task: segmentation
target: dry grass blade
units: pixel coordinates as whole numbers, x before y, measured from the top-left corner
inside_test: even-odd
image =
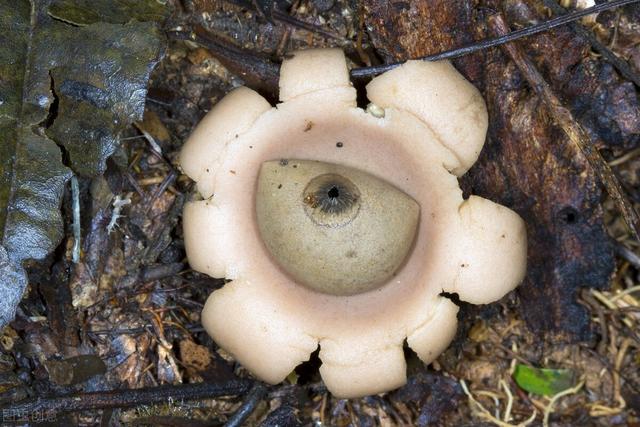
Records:
[[[549,427],[549,420],[550,416],[553,412],[554,405],[558,402],[557,401],[563,397],[570,395],[575,394],[580,391],[580,390],[584,385],[584,380],[581,380],[577,385],[573,387],[560,392],[553,396],[544,411],[543,424],[544,427]]]
[[[464,380],[460,380],[460,384],[464,393],[467,395],[472,411],[479,417],[499,427],[525,427],[533,423],[538,413],[535,409],[529,418],[526,420],[517,424],[513,424],[509,422],[501,420],[487,409],[476,399],[474,397]]]

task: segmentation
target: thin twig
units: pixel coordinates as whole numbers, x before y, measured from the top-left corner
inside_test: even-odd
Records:
[[[162,149],[153,136],[148,132],[141,127],[141,126],[134,124],[134,125],[142,134],[144,138],[149,144],[151,148],[157,155],[157,156],[162,158],[162,160],[166,160],[161,156],[163,156]]]
[[[266,393],[267,389],[264,384],[256,382],[251,389],[242,405],[225,424],[225,427],[240,427],[246,421],[256,408],[258,404],[262,401]]]
[[[338,41],[344,44],[350,43],[348,42],[350,41],[339,35],[313,24],[311,24],[293,17],[286,13],[278,9],[274,9],[272,15],[275,20],[292,28],[296,29],[300,29]]]
[[[72,226],[74,238],[72,253],[72,259],[73,263],[78,263],[80,259],[81,232],[80,215],[79,186],[77,177],[74,174],[71,178],[72,211],[73,221]]]
[[[632,250],[628,248],[622,243],[616,241],[614,247],[616,254],[623,258],[633,266],[638,269],[640,269],[640,257]]]
[[[316,25],[303,21],[292,16],[285,12],[275,7],[270,10],[270,18],[277,22],[294,29],[300,29],[322,36],[339,41],[343,43],[347,43],[350,41],[339,35]],[[227,0],[229,3],[258,12],[251,1],[233,0]]]
[[[624,338],[620,346],[617,350],[617,353],[614,366],[615,368],[612,373],[613,384],[614,392],[614,399],[618,404],[621,410],[626,407],[626,402],[621,393],[621,377],[620,373],[622,366],[623,361],[627,351],[632,342],[632,338]]]
[[[148,214],[156,200],[163,194],[166,190],[175,180],[179,176],[176,170],[172,168],[167,176],[163,180],[151,197],[146,203],[145,214]]]
[[[571,29],[580,37],[586,40],[596,52],[600,54],[607,61],[615,67],[619,73],[627,79],[633,82],[636,86],[640,87],[640,75],[631,68],[627,62],[617,56],[604,44],[599,41],[594,34],[586,29],[578,22],[574,22],[570,24]],[[566,14],[567,10],[558,4],[557,0],[543,0],[544,5],[556,14],[561,16]]]
[[[594,297],[588,290],[584,290],[581,295],[580,301],[584,303],[584,305],[590,308],[595,311],[597,320],[600,327],[600,331],[601,335],[597,348],[599,354],[604,354],[606,350],[606,347],[608,339],[608,325],[603,307]]]
[[[235,395],[246,393],[252,385],[253,381],[236,379],[223,383],[202,383],[178,385],[169,385],[138,389],[128,389],[86,393],[79,393],[61,396],[41,397],[26,400],[0,409],[4,413],[31,414],[46,415],[46,417],[54,417],[58,414],[112,408],[120,408],[165,403],[170,400],[176,401],[201,399]]]
[[[571,141],[582,153],[606,190],[622,214],[627,224],[637,240],[640,240],[640,218],[631,204],[627,201],[619,182],[595,146],[589,135],[575,119],[572,114],[561,102],[556,96],[548,84],[530,59],[526,57],[515,44],[506,44],[502,47],[515,63],[519,70],[538,96],[546,105],[555,121],[560,126]],[[500,36],[509,33],[509,28],[500,14],[496,14],[490,18],[490,26],[495,33]]]
[[[141,186],[138,183],[131,173],[131,172],[127,170],[124,174],[127,179],[136,192],[141,198],[145,198],[145,193]]]
[[[513,405],[513,395],[509,387],[503,379],[502,378],[499,382],[500,386],[501,385],[505,392],[507,396],[507,402],[504,414],[503,419],[506,422],[510,422],[512,419],[511,413]]]
[[[593,296],[606,307],[610,310],[613,315],[614,315],[619,311],[619,307],[615,304],[611,302],[607,295],[594,289],[589,290]],[[623,315],[621,320],[629,329],[633,330],[634,326],[634,320],[625,315]]]
[[[151,323],[140,327],[108,329],[87,331],[87,334],[91,336],[110,335],[108,336],[125,335],[134,335],[146,332],[149,332],[149,330],[152,326]],[[200,332],[204,331],[203,327],[199,324],[192,324],[183,326],[191,333]],[[170,324],[169,328],[174,328]]]
[[[599,4],[590,8],[574,11],[565,15],[519,30],[507,33],[498,37],[479,41],[469,45],[432,55],[414,58],[427,61],[433,61],[456,58],[470,54],[477,51],[504,44],[522,38],[537,34],[580,19],[585,16],[592,14],[601,12],[630,4],[639,2],[640,0],[615,0],[613,1]],[[376,75],[392,69],[402,65],[404,61],[400,62],[392,63],[377,66],[357,68],[351,70],[351,77],[367,77]]]

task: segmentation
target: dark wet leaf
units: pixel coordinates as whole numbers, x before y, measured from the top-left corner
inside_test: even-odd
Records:
[[[260,426],[263,427],[298,427],[303,425],[298,418],[295,412],[295,408],[291,406],[284,404],[279,407],[270,413],[263,422]]]
[[[34,132],[31,128],[47,118],[48,99],[46,93],[40,98],[33,98],[36,102],[32,104],[24,96],[32,82],[32,76],[29,71],[29,50],[31,42],[31,5],[25,1],[6,1],[0,1],[0,31],[5,38],[0,45],[0,240],[0,320],[0,327],[12,320],[27,282],[26,275],[21,265],[22,261],[31,258],[43,258],[60,241],[62,221],[59,210],[62,190],[71,173],[63,164],[60,150],[53,141]]]
[[[27,277],[22,267],[9,259],[7,252],[3,246],[0,246],[0,294],[3,298],[0,298],[0,326],[3,326],[12,321],[15,315],[15,311],[17,306],[20,301],[23,292],[27,284]]]
[[[63,24],[55,25],[57,31],[62,31],[66,39],[57,49],[50,64],[56,66],[51,71],[54,91],[59,101],[57,117],[47,132],[49,136],[68,150],[72,168],[81,175],[93,175],[104,172],[106,158],[112,154],[119,144],[119,133],[131,123],[142,118],[149,75],[158,60],[160,47],[160,34],[153,23],[134,23],[124,25],[97,23],[80,29]],[[72,62],[60,59],[74,57]]]
[[[545,396],[552,396],[565,390],[572,387],[575,382],[575,375],[573,371],[568,369],[556,369],[536,368],[521,364],[517,364],[514,372],[513,377],[519,387],[528,392]]]
[[[446,376],[437,373],[433,373],[425,371],[421,371],[411,376],[410,376],[406,384],[389,395],[390,402],[412,402],[419,408],[420,412],[416,423],[418,427],[437,425],[444,417],[457,409],[460,401],[464,396],[462,389],[456,381]]]
[[[43,259],[57,245],[62,237],[60,207],[62,192],[71,172],[63,163],[63,154],[58,144],[66,148],[71,166],[77,173],[90,176],[99,174],[104,170],[106,158],[118,147],[120,132],[131,123],[142,118],[149,74],[159,59],[162,40],[153,23],[132,22],[124,25],[98,22],[81,28],[52,19],[46,12],[50,0],[0,0],[0,32],[4,35],[0,47],[0,244],[0,284],[2,288],[0,311],[0,327],[10,320],[26,284],[26,277],[21,264],[27,259]],[[96,12],[110,6],[113,2],[106,0],[93,2]]]
[[[132,122],[142,118],[149,74],[159,59],[162,41],[160,34],[153,23],[132,22],[124,25],[104,23],[97,23],[80,28],[54,20],[45,11],[45,1],[34,1],[35,7],[30,26],[28,22],[19,28],[11,19],[12,10],[8,11],[9,16],[2,16],[8,26],[26,38],[22,43],[9,43],[2,63],[13,63],[13,57],[29,48],[28,81],[21,92],[23,116],[37,115],[38,120],[28,120],[31,125],[41,122],[48,128],[47,134],[70,152],[70,167],[82,175],[97,175],[104,171],[106,157],[113,153],[118,144],[118,137],[123,128]],[[10,0],[2,0],[4,7],[12,9],[14,2]],[[16,4],[30,4],[25,0],[19,0]],[[95,5],[111,2],[104,0]]]
[[[162,22],[167,16],[169,9],[166,5],[166,1],[158,0],[116,0],[108,1],[82,0],[54,0],[51,4],[48,10],[49,14],[54,18],[80,26],[101,22],[117,24],[124,24],[134,20],[142,22],[149,21]]]
[[[44,363],[52,381],[60,385],[66,385],[82,383],[94,376],[106,373],[106,365],[99,357],[92,355],[80,355],[61,360],[50,360]]]
[[[2,188],[9,192],[9,197],[3,200],[2,212],[4,216],[2,238],[2,242],[12,261],[19,262],[30,258],[43,259],[61,238],[62,219],[59,212],[60,200],[64,185],[70,174],[69,170],[62,165],[60,149],[50,140],[37,135],[17,121],[9,121],[0,125],[0,144],[5,150],[12,146],[7,171],[3,167],[2,175],[8,179],[3,183]]]

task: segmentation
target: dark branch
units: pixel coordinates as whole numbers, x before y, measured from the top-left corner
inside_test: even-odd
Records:
[[[273,93],[278,87],[279,69],[279,65],[271,61],[267,58],[236,46],[225,43],[212,37],[201,27],[196,25],[192,28],[172,30],[167,32],[168,37],[175,40],[190,40],[206,48],[228,69],[233,73],[242,77],[249,86],[259,90],[263,90],[267,93]]]
[[[100,392],[80,393],[62,396],[40,397],[23,401],[0,409],[2,413],[15,414],[39,414],[54,417],[58,414],[69,412],[79,412],[99,409],[133,407],[143,405],[160,404],[172,401],[193,400],[243,394],[251,388],[254,382],[247,380],[233,380],[225,383],[214,384],[210,383],[204,383],[177,385],[169,385],[150,388],[114,390]]]
[[[341,36],[316,25],[303,21],[291,16],[286,12],[281,10],[276,7],[259,11],[254,2],[245,0],[225,0],[229,3],[257,12],[264,17],[267,21],[273,23],[271,24],[279,23],[294,29],[301,29],[321,36],[339,41],[345,44],[350,42]]]
[[[297,28],[329,38],[336,40],[346,45],[349,41],[343,37],[339,35],[333,33],[315,25],[308,23],[292,17],[285,12],[281,11],[275,8],[273,12],[273,17],[276,21],[294,28]]]
[[[255,383],[242,405],[232,417],[225,423],[225,427],[241,427],[253,412],[261,401],[263,400],[267,390],[265,386],[261,383]]]
[[[615,0],[613,1],[604,3],[582,10],[577,10],[533,26],[519,30],[510,32],[499,37],[487,39],[459,48],[457,48],[436,54],[417,58],[421,60],[432,61],[457,58],[481,50],[497,46],[552,29],[580,19],[585,16],[596,13],[630,4],[639,2],[640,0]],[[399,62],[369,67],[356,68],[351,70],[351,76],[355,78],[367,77],[377,75],[402,65],[403,62]]]

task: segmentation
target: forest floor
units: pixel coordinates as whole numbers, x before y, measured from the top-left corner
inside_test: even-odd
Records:
[[[165,27],[168,36],[166,53],[151,75],[144,118],[123,132],[121,148],[108,160],[104,175],[80,179],[77,193],[66,187],[63,206],[66,239],[48,259],[29,267],[30,284],[15,319],[3,332],[0,371],[2,404],[34,397],[205,382],[225,384],[236,379],[252,379],[251,375],[213,342],[200,325],[200,312],[208,295],[226,283],[190,270],[185,256],[182,231],[182,207],[195,191],[193,182],[179,170],[178,152],[196,123],[230,90],[252,79],[241,71],[256,57],[276,61],[295,48],[337,46],[345,49],[353,67],[379,63],[401,55],[375,46],[381,30],[369,21],[376,3],[341,0],[295,1],[288,11],[291,23],[277,15],[273,26],[247,4],[207,0],[194,0],[178,3]],[[408,383],[394,392],[359,399],[341,400],[329,395],[320,378],[316,353],[281,384],[262,389],[259,399],[250,400],[250,388],[217,399],[167,399],[164,403],[148,402],[132,408],[97,409],[55,414],[56,425],[125,425],[203,426],[225,424],[240,408],[251,409],[246,425],[379,426],[411,425],[476,426],[481,425],[640,426],[640,266],[639,243],[626,226],[615,202],[598,192],[597,218],[591,217],[588,227],[604,227],[610,241],[592,243],[607,246],[616,258],[602,268],[609,283],[580,287],[563,298],[572,298],[579,312],[569,308],[559,316],[585,318],[581,331],[542,329],[534,316],[523,312],[531,294],[514,292],[488,307],[475,307],[462,303],[458,333],[452,345],[431,365],[425,366],[407,347]],[[616,36],[620,54],[638,74],[640,62],[640,26],[624,16],[640,16],[639,10],[626,9],[584,26],[609,46]],[[599,146],[634,203],[640,191],[640,130],[619,134],[626,142],[617,146]],[[550,369],[546,372],[566,385],[545,395],[526,392],[527,384],[515,372],[523,367]],[[73,199],[79,199],[82,230],[82,251],[79,263],[73,264]],[[213,43],[240,47],[252,55],[228,60]],[[573,274],[548,263],[534,268],[553,270],[529,280],[546,280],[551,275]],[[257,70],[255,78],[267,83],[257,89],[274,101],[274,89]],[[183,41],[184,28],[197,28],[202,39]],[[590,266],[589,250],[567,256]],[[599,56],[583,49],[583,56],[603,62]],[[637,106],[639,88],[628,82],[635,93]],[[544,286],[563,286],[561,279]],[[485,7],[470,1],[474,11]],[[552,65],[544,69],[553,79]],[[474,180],[462,184],[475,189]],[[473,76],[473,67],[461,64]],[[410,1],[409,4],[443,2]],[[542,290],[538,297],[553,295]]]

